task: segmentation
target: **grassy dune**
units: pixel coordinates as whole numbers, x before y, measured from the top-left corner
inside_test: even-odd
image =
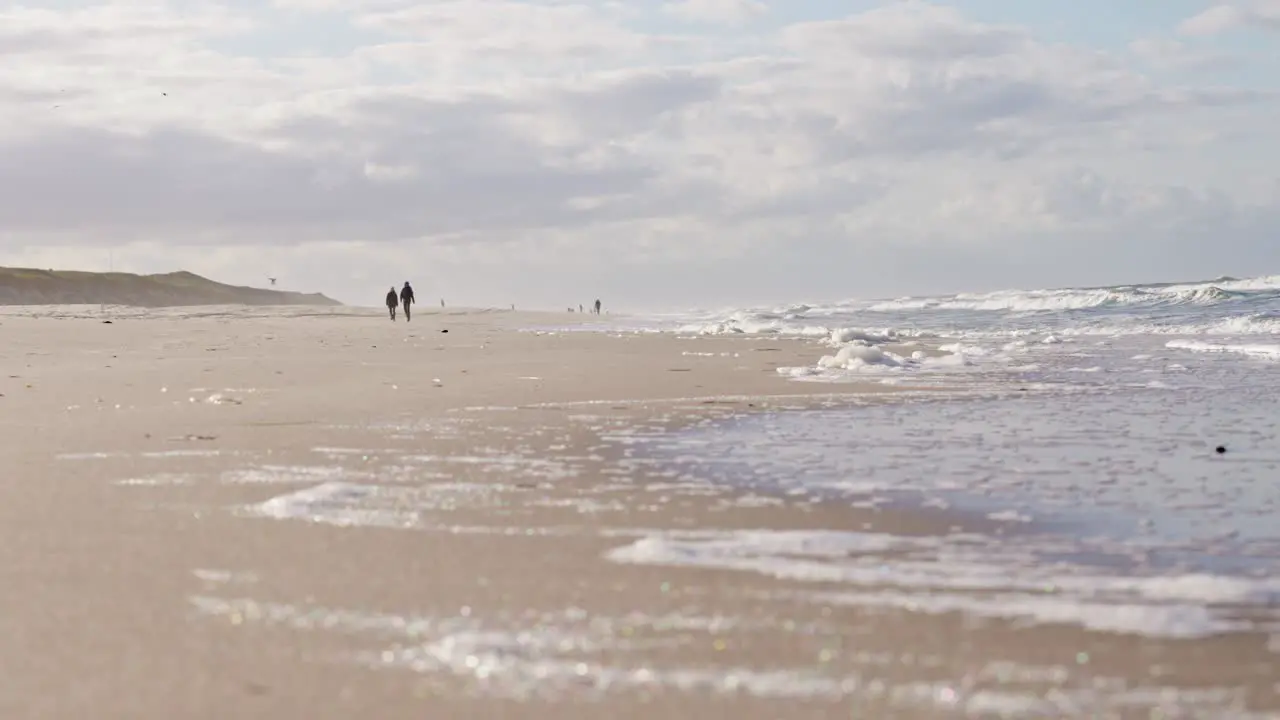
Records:
[[[240,305],[318,305],[337,306],[338,302],[318,293],[297,293],[222,284],[186,271],[149,275],[46,270],[22,268],[0,268],[0,305],[44,305],[105,304],[150,307],[233,304]]]

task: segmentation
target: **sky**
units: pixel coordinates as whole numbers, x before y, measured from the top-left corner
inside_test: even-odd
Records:
[[[646,310],[1280,274],[1280,0],[1079,0],[1075,2],[866,0],[92,0],[0,1],[0,265],[148,273],[185,269],[225,282],[324,293],[350,304],[378,306],[388,287],[412,280],[423,303],[561,309],[602,299],[607,310]]]

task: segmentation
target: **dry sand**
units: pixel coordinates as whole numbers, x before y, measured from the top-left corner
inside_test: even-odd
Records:
[[[693,718],[938,718],[974,715],[1033,697],[1074,697],[1078,717],[1151,717],[1150,701],[1109,715],[1088,705],[1120,688],[1232,687],[1257,711],[1276,708],[1276,669],[1263,636],[1244,635],[1199,642],[1159,641],[822,603],[809,594],[824,587],[752,573],[615,564],[603,557],[657,529],[866,529],[918,533],[992,529],[976,519],[764,500],[675,483],[665,468],[633,453],[629,439],[733,413],[873,398],[883,388],[787,382],[773,368],[813,362],[817,348],[794,341],[520,332],[520,327],[574,323],[574,316],[495,312],[419,312],[411,324],[344,312],[276,316],[227,312],[101,318],[1,317],[0,422],[5,436],[0,481],[0,718]],[[327,483],[346,492],[380,486],[355,512],[343,504],[312,505],[310,520],[262,517],[260,503]]]

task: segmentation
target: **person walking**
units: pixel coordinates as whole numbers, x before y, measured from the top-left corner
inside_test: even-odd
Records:
[[[385,300],[391,320],[395,322],[396,316],[396,311],[398,303],[397,295],[394,286],[392,286],[386,296]]]
[[[411,312],[410,307],[415,301],[414,292],[408,281],[406,281],[400,293],[400,299],[407,323],[411,320]]]

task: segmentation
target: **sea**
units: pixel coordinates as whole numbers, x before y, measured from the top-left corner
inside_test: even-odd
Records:
[[[688,433],[698,452],[676,443],[665,453],[697,476],[763,493],[872,507],[907,507],[978,515],[1016,533],[1016,543],[996,534],[913,541],[909,558],[889,566],[861,562],[855,548],[883,546],[887,539],[851,533],[816,535],[799,544],[794,534],[752,535],[736,547],[720,538],[703,542],[654,538],[617,556],[627,562],[733,568],[778,576],[842,582],[849,601],[1077,625],[1088,629],[1159,638],[1200,638],[1244,629],[1280,632],[1280,276],[1188,282],[854,300],[600,319],[601,330],[781,338],[813,343],[812,363],[777,370],[795,383],[870,382],[939,389],[935,393],[841,409],[773,412],[739,417]]]

